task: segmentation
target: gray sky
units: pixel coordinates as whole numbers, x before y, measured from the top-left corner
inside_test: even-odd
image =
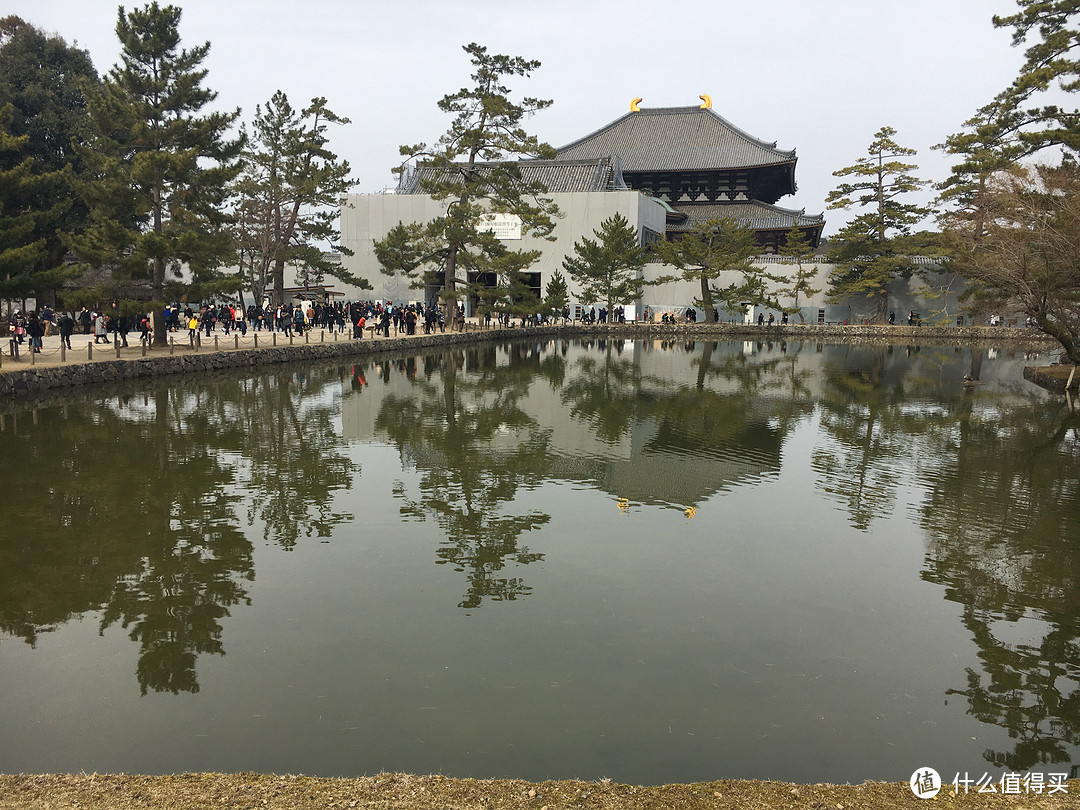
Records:
[[[414,0],[410,3],[362,0],[182,0],[181,41],[188,46],[210,41],[206,87],[218,91],[218,106],[241,109],[245,120],[279,88],[298,109],[314,96],[326,96],[331,108],[353,122],[331,133],[331,147],[351,164],[360,193],[391,187],[400,144],[435,141],[449,121],[435,106],[439,98],[468,84],[469,64],[461,46],[474,40],[492,51],[539,60],[543,65],[531,79],[514,82],[515,93],[552,99],[555,104],[526,123],[530,130],[557,148],[625,114],[632,98],[642,96],[642,107],[698,105],[698,94],[711,94],[715,111],[754,136],[797,151],[797,194],[778,201],[782,206],[820,213],[837,181],[831,173],[865,154],[875,132],[885,124],[897,129],[897,142],[916,150],[917,176],[938,182],[948,174],[949,158],[931,150],[1012,80],[1022,61],[1022,50],[1010,47],[1010,31],[993,29],[991,15],[1013,13],[1014,0],[744,0],[616,1]],[[103,0],[8,0],[5,10],[88,50],[101,74],[117,63],[119,47],[115,34],[117,4]],[[826,237],[851,215],[826,211]]]

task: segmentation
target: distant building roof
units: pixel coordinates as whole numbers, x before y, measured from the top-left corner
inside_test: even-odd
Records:
[[[590,134],[559,149],[559,159],[577,159],[594,158],[601,155],[619,155],[625,172],[684,171],[730,169],[766,166],[796,162],[795,151],[778,150],[775,145],[752,137],[709,108],[693,107],[646,108],[631,112]]]
[[[804,210],[792,210],[756,201],[726,203],[681,205],[677,204],[672,206],[674,210],[686,215],[685,219],[676,223],[669,222],[667,231],[672,232],[690,231],[698,223],[712,219],[731,218],[756,230],[789,230],[793,227],[819,227],[824,225],[824,215],[806,215]]]
[[[524,160],[513,163],[520,169],[523,183],[541,182],[546,188],[548,193],[607,191],[624,191],[629,189],[623,178],[619,157],[610,154],[586,159]],[[408,174],[402,175],[397,194],[423,194],[422,181],[434,179],[440,174],[447,175],[452,170],[435,168],[429,165],[421,164]],[[489,171],[494,167],[506,165],[503,163],[478,163],[475,168],[482,172]]]

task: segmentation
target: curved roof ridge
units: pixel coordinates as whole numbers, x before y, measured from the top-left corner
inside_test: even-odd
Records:
[[[669,225],[669,230],[676,231],[688,230],[696,223],[715,217],[730,217],[757,230],[766,230],[787,229],[793,226],[806,227],[824,226],[824,214],[809,215],[805,214],[805,209],[799,210],[786,209],[757,200],[734,202],[699,204],[674,204],[673,208],[687,216],[687,221],[676,225]]]
[[[823,218],[823,212],[819,214],[806,214],[806,208],[797,209],[791,209],[760,201],[754,200],[760,206],[766,207],[779,213],[788,214],[794,216],[803,216],[809,218]]]
[[[560,153],[577,146],[613,128],[630,118],[654,115],[666,115],[685,114],[696,115],[707,114],[714,118],[722,125],[739,136],[762,149],[773,152],[786,158],[792,159],[796,157],[796,149],[787,150],[779,149],[775,140],[770,142],[754,136],[711,108],[706,108],[699,106],[640,108],[636,111],[631,111],[564,146],[555,150]]]
[[[785,155],[794,158],[796,155],[796,149],[787,150],[777,149],[777,141],[768,142],[751,135],[745,130],[739,127],[711,108],[705,108],[702,111],[713,115],[725,125],[747,139],[754,142],[763,148],[775,151],[779,154]]]

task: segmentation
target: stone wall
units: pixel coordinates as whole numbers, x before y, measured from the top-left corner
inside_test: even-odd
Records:
[[[682,340],[717,339],[819,341],[851,340],[899,344],[1010,344],[1057,345],[1055,341],[1032,329],[969,327],[929,327],[841,325],[795,325],[767,327],[700,323],[682,324],[567,325],[473,331],[325,344],[311,344],[144,357],[49,366],[30,366],[6,362],[0,370],[0,396],[17,397],[33,393],[84,385],[187,373],[252,368],[287,363],[315,362],[389,352],[415,351],[433,347],[491,340],[508,340],[523,336],[550,337],[613,337]]]

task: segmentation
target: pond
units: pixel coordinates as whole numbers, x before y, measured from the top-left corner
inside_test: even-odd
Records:
[[[744,342],[574,341],[542,339],[365,358],[353,365],[288,366],[250,375],[174,377],[134,387],[101,388],[3,408],[0,431],[5,473],[0,509],[0,772],[267,772],[349,776],[395,771],[477,777],[612,779],[641,784],[741,778],[819,782],[904,781],[921,765],[942,772],[1077,772],[1080,747],[1080,424],[1063,400],[1022,380],[1021,369],[1049,359],[995,348]]]

